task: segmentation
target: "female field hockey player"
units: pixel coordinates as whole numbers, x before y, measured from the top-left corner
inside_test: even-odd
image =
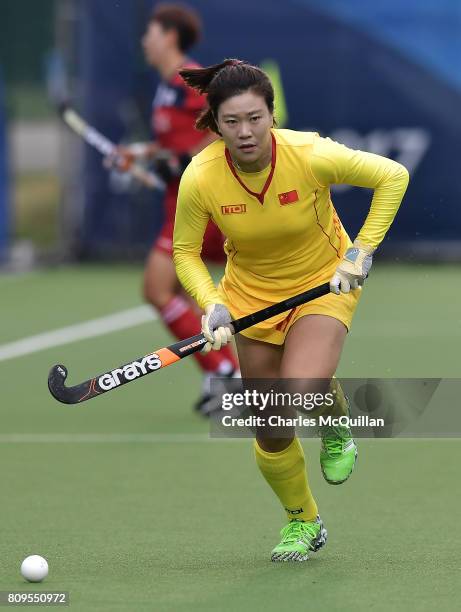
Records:
[[[318,134],[274,129],[274,92],[268,76],[258,68],[238,60],[227,60],[218,65],[179,71],[186,83],[207,96],[208,107],[197,120],[197,129],[210,129],[221,137],[193,158],[181,179],[174,234],[174,258],[178,278],[206,313],[202,319],[202,330],[208,340],[205,349],[220,350],[231,338],[230,321],[326,282],[330,282],[330,294],[243,331],[236,339],[242,374],[244,379],[332,379],[338,364],[343,346],[360,294],[361,287],[371,266],[373,253],[383,239],[393,220],[408,184],[408,171],[397,162],[369,153],[352,150]],[[288,523],[281,531],[281,541],[272,551],[272,561],[302,561],[325,544],[327,534],[308,483],[303,449],[294,432],[288,437],[273,437],[258,429],[254,446],[257,465],[287,513]],[[356,446],[348,427],[327,427],[321,430],[322,443],[320,459],[323,476],[330,484],[340,484],[349,477],[356,461]],[[330,184],[342,183],[375,189],[370,211],[355,241],[351,242],[337,215],[330,198]],[[227,264],[224,277],[216,288],[200,256],[204,231],[211,218],[226,236]],[[347,402],[337,381],[334,377],[330,386],[336,392],[332,415],[348,415]]]

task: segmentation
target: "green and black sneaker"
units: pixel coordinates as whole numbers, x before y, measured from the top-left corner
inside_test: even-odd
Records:
[[[273,550],[271,554],[271,560],[274,562],[299,562],[306,561],[309,557],[310,552],[315,552],[325,545],[327,538],[327,531],[324,526],[322,521],[318,515],[316,520],[306,522],[295,519],[291,520],[281,531],[282,540]]]
[[[351,474],[354,468],[357,457],[357,447],[353,439],[350,428],[346,426],[322,426],[319,431],[321,439],[320,463],[323,476],[328,483],[336,485],[345,482]]]

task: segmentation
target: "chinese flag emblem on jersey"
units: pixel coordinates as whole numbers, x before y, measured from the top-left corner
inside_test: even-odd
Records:
[[[299,198],[297,190],[293,190],[288,192],[278,194],[279,201],[281,205],[285,205],[293,203],[299,201]]]

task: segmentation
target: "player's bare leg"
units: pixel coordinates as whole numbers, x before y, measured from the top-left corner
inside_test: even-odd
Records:
[[[283,354],[283,346],[258,341],[244,336],[240,334],[235,337],[239,360],[242,379],[269,379],[276,380],[280,378],[280,370]],[[290,438],[278,438],[264,435],[264,431],[258,431],[256,437],[258,444],[264,451],[271,452],[278,452],[284,450],[292,441],[294,436]]]
[[[143,292],[145,300],[154,306],[157,310],[161,311],[180,291],[180,285],[176,275],[174,264],[170,256],[159,249],[152,249],[149,254],[146,263],[144,271],[143,288]]]
[[[283,347],[278,345],[257,341],[240,334],[236,338],[236,342],[242,376],[242,378],[250,379],[267,378],[278,378],[280,375],[280,369],[283,353]]]
[[[330,379],[334,374],[337,368],[346,336],[347,330],[343,323],[332,317],[321,315],[308,315],[297,320],[288,332],[285,342],[285,348],[281,368],[281,376],[285,378],[295,378]]]

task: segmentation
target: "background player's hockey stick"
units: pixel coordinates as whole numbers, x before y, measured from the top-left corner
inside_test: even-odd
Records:
[[[77,134],[85,140],[88,144],[92,146],[104,156],[117,159],[117,146],[92,126],[85,121],[73,108],[62,102],[59,106],[59,112],[64,122]],[[151,189],[165,189],[165,184],[157,175],[152,172],[147,170],[137,163],[133,162],[127,171],[145,186]]]
[[[202,333],[158,350],[72,387],[66,387],[65,382],[68,373],[66,367],[62,365],[53,365],[48,378],[48,386],[51,393],[58,401],[69,404],[79,403],[100,395],[138,378],[156,371],[200,350],[207,341]],[[324,284],[249,315],[231,322],[235,334],[260,322],[322,296],[327,295],[330,291],[329,283]]]

